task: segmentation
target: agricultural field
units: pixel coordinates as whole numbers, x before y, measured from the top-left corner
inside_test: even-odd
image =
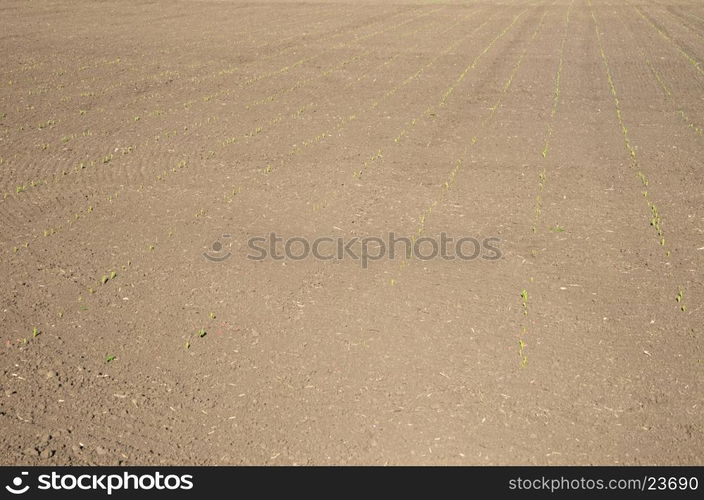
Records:
[[[1,464],[81,464],[704,464],[704,4],[694,0],[265,1],[213,0],[4,0],[0,6],[0,175]],[[433,247],[446,238],[464,241],[464,258],[443,258]],[[286,241],[283,255],[270,253],[272,233]],[[389,235],[405,239],[390,253]],[[303,254],[316,241],[320,256]]]

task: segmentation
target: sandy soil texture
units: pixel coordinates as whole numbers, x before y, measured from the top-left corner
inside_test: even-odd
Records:
[[[358,2],[4,0],[0,6],[0,425],[0,464],[704,464],[704,349],[704,4],[694,0],[503,0]],[[252,240],[273,234],[289,242],[289,255],[252,259]],[[437,241],[464,238],[465,259],[428,257]],[[399,244],[392,259],[386,251],[389,232],[417,246],[423,256]],[[372,257],[365,263],[337,250],[338,239],[359,255],[363,238]],[[297,258],[318,238],[325,238],[318,257]]]

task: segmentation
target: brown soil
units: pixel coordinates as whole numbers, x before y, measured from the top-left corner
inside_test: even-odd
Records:
[[[694,0],[616,2],[601,0],[494,0],[435,2],[324,2],[5,0],[0,7],[0,257],[2,342],[0,463],[9,464],[703,464],[704,270],[704,7]],[[500,238],[501,260],[381,259],[364,269],[354,260],[249,260],[246,239],[275,232],[283,236],[322,237],[383,236],[391,230],[398,235]],[[203,258],[218,240],[230,257],[218,263]]]

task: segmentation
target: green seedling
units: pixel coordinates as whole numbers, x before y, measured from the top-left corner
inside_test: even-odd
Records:
[[[680,287],[677,294],[675,298],[676,302],[681,304],[680,308],[682,312],[686,312],[686,307],[687,306],[682,303],[684,299],[684,290]]]
[[[527,364],[528,360],[526,355],[525,354],[525,349],[527,345],[522,339],[519,339],[519,356],[521,357],[520,366],[524,368]]]
[[[111,280],[116,278],[117,274],[115,271],[111,271],[109,276],[109,280],[110,278]]]
[[[207,334],[206,330],[205,329],[201,329],[197,331],[199,337],[202,338],[206,336]]]
[[[539,184],[541,188],[543,187],[546,181],[546,171],[544,167],[539,174]]]
[[[212,319],[212,320],[216,319],[216,314],[214,312],[210,312],[209,315],[210,319]]]
[[[106,355],[106,363],[109,363],[117,359],[117,356],[115,355]]]
[[[153,245],[149,245],[148,249],[151,251],[155,250],[155,246]]]
[[[528,293],[526,289],[523,289],[520,295],[522,299],[522,303],[524,315],[528,315],[527,303],[528,305]]]
[[[556,225],[551,228],[551,231],[559,233],[562,232],[566,231],[565,230],[562,226],[558,225]]]
[[[109,278],[107,275],[103,275],[100,281],[101,281],[101,284],[106,284],[108,282]]]
[[[36,337],[41,334],[41,331],[36,327],[34,327],[32,332],[32,336],[35,337]]]

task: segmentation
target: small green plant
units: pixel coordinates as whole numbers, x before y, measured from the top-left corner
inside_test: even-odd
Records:
[[[34,327],[32,332],[32,336],[35,337],[39,336],[41,333],[41,331],[36,327]]]
[[[524,315],[528,315],[528,293],[526,289],[523,289],[520,295],[522,299],[522,303]]]
[[[525,354],[525,349],[528,345],[521,339],[519,339],[519,355],[521,358],[520,365],[521,367],[525,367],[527,365],[528,361],[527,357]]]
[[[101,284],[106,284],[108,282],[109,278],[109,276],[107,275],[103,275],[100,281],[101,281]]]
[[[207,334],[206,330],[201,328],[201,329],[197,331],[199,337],[202,338],[206,336]]]
[[[212,320],[216,319],[216,314],[214,312],[210,312],[209,315],[210,319],[212,319]]]
[[[559,225],[554,225],[556,226],[551,227],[551,231],[555,232],[560,233],[565,231],[564,227],[563,227]]]
[[[684,299],[684,290],[680,287],[677,294],[675,298],[676,302],[682,304],[681,309],[683,312],[686,311],[686,306],[682,303]]]
[[[117,274],[115,271],[111,271],[109,276],[109,280],[110,278],[111,280],[116,278]]]
[[[109,363],[117,359],[117,356],[115,355],[106,355],[106,363]]]
[[[542,189],[544,187],[546,180],[546,171],[544,167],[539,174],[539,185]]]

